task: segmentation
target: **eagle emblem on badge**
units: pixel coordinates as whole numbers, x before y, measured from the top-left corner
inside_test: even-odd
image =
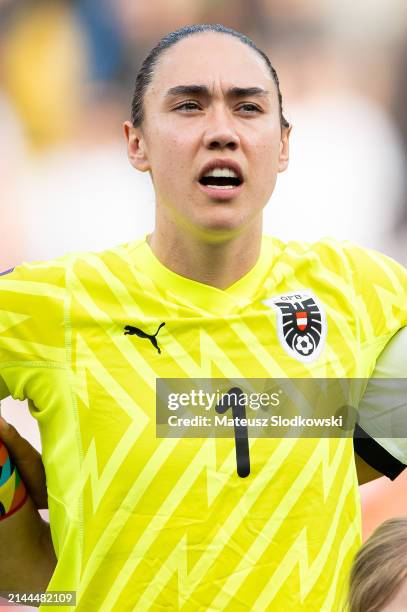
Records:
[[[265,300],[263,303],[274,308],[277,314],[277,327],[278,335],[281,345],[289,355],[302,362],[310,362],[316,360],[324,347],[327,329],[326,318],[324,308],[316,296],[309,290],[299,290],[301,291],[284,294]]]

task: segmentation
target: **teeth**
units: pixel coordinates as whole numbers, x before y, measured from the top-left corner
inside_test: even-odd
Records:
[[[238,175],[231,169],[226,167],[224,168],[215,168],[207,172],[204,176],[207,177],[223,177],[227,178],[231,177],[234,178],[238,178]]]
[[[220,189],[233,189],[234,187],[234,185],[208,185],[207,188]]]

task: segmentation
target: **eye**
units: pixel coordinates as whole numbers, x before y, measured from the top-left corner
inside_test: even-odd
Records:
[[[174,111],[175,110],[180,110],[188,112],[199,110],[199,106],[196,102],[192,101],[186,101],[175,107]]]
[[[242,111],[244,115],[245,114],[252,114],[259,113],[263,112],[260,107],[252,103],[244,103],[239,106],[237,110]]]

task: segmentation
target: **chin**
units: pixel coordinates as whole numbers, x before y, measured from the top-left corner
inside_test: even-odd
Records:
[[[234,237],[242,233],[250,224],[249,219],[242,218],[242,215],[238,215],[235,211],[227,211],[227,214],[223,214],[209,215],[205,218],[195,219],[193,224],[196,235],[197,234],[206,241],[211,242],[220,242]]]

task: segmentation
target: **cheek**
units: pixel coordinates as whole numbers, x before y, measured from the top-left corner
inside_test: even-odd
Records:
[[[280,132],[270,130],[251,149],[250,167],[254,169],[251,173],[250,188],[252,195],[258,203],[259,207],[263,207],[273,193],[277,178],[278,173],[280,149]]]
[[[165,177],[167,181],[172,181],[175,185],[181,181],[183,177],[188,178],[188,170],[191,166],[192,145],[185,137],[185,135],[175,130],[160,130],[153,134],[150,145],[150,158],[152,165],[152,172],[157,176]]]
[[[260,142],[252,150],[253,158],[252,156],[251,164],[254,169],[253,175],[256,177],[259,188],[261,183],[272,184],[275,179],[275,175],[278,171],[278,167],[280,151],[280,142],[274,135],[270,135],[270,138],[264,139]]]

